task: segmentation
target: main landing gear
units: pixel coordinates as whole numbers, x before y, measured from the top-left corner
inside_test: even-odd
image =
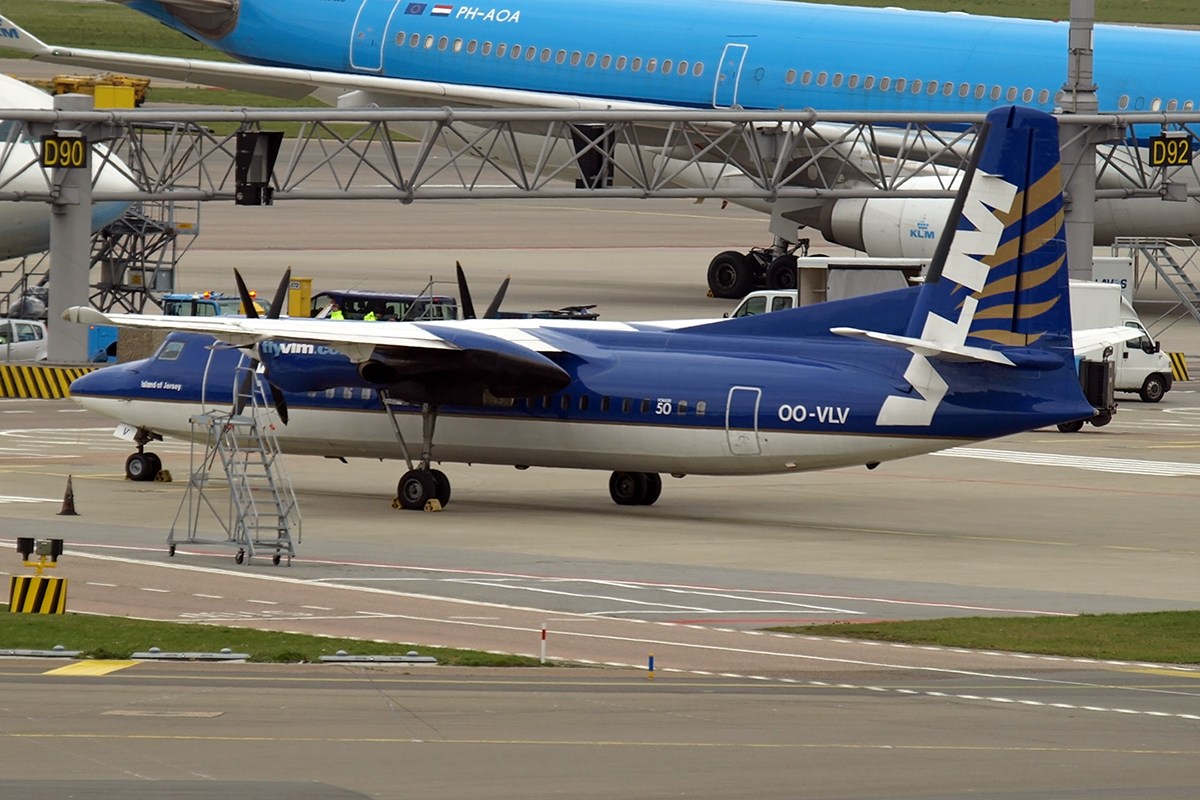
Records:
[[[796,245],[777,237],[773,246],[753,248],[745,254],[734,251],[724,251],[712,259],[708,271],[708,284],[713,297],[737,300],[757,288],[792,290],[797,288],[797,257],[808,256],[809,239],[801,239]]]
[[[662,481],[660,475],[656,473],[626,472],[618,471],[612,473],[609,482],[610,495],[616,504],[629,506],[642,505],[653,505],[660,496],[662,488]]]
[[[426,510],[431,501],[436,501],[439,508],[444,508],[450,500],[451,488],[448,477],[440,470],[431,468],[432,444],[439,405],[427,403],[422,405],[423,441],[420,461],[415,467],[394,414],[393,407],[397,403],[381,391],[380,398],[392,424],[394,432],[401,445],[408,468],[398,483],[396,505],[407,510]]]
[[[139,428],[135,436],[134,441],[137,446],[137,452],[128,457],[125,464],[125,475],[128,480],[137,481],[153,481],[162,470],[163,466],[161,459],[156,453],[144,451],[146,444],[153,440],[162,441],[162,436],[149,431],[144,428]]]

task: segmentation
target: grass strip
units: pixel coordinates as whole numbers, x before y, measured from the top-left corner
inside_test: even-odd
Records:
[[[126,659],[133,653],[157,647],[166,652],[218,652],[223,648],[250,655],[253,662],[283,663],[316,662],[321,655],[334,655],[340,650],[357,655],[404,655],[413,649],[423,656],[434,656],[442,666],[509,667],[540,666],[538,659],[514,655],[495,654],[479,651],[378,642],[349,638],[334,638],[214,625],[163,622],[78,614],[50,615],[8,613],[8,606],[0,603],[0,649],[50,649],[60,644],[69,650],[82,650],[84,658],[105,659]]]
[[[115,3],[85,3],[60,0],[4,0],[2,8],[4,15],[41,40],[51,45],[68,46],[164,56],[230,61],[227,56],[168,27],[145,15]],[[16,51],[3,51],[4,58],[29,57]],[[63,72],[69,72],[74,68],[64,67]]]
[[[1191,664],[1200,663],[1200,611],[1170,611],[1130,614],[1081,615],[1073,617],[972,617],[898,622],[844,623],[827,625],[775,627],[767,630],[787,633],[950,647],[1005,651],[1110,660]]]

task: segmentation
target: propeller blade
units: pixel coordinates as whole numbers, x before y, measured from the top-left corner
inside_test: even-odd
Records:
[[[236,283],[246,317],[250,319],[255,319],[259,317],[252,298],[238,270],[235,267],[234,274]]]
[[[485,319],[493,319],[497,318],[500,307],[502,303],[510,282],[512,276],[507,276],[500,286],[495,296],[482,317]]]
[[[267,316],[268,319],[278,319],[281,314],[283,305],[286,300],[290,285],[290,279],[292,271],[290,265],[286,270],[277,289]]]
[[[268,386],[271,392],[273,404],[281,422],[286,426],[288,423],[288,407],[282,390],[273,383],[268,382]]]
[[[459,289],[460,301],[462,307],[463,319],[476,319],[476,314],[468,287],[464,272],[460,263],[456,261],[457,280]]]

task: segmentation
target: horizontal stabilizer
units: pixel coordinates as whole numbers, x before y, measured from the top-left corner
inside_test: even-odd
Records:
[[[903,349],[931,358],[953,362],[993,363],[1006,366],[1014,366],[1014,362],[1001,352],[994,350],[964,345],[958,345],[917,338],[861,330],[855,328],[837,327],[831,329],[832,334],[876,342]]]
[[[1088,329],[1074,331],[1072,336],[1073,348],[1077,355],[1082,355],[1094,350],[1104,347],[1114,347],[1119,343],[1139,338],[1145,334],[1141,329],[1121,326],[1115,327]]]

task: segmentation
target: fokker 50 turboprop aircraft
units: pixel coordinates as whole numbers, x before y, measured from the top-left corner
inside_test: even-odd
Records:
[[[191,81],[299,99],[310,94],[338,106],[426,106],[640,110],[676,107],[982,113],[1004,101],[1049,110],[1057,105],[1067,73],[1068,23],[1060,22],[760,0],[612,0],[603,3],[554,0],[503,0],[502,4],[475,5],[419,0],[121,0],[127,5],[241,61],[231,64],[46,45],[8,19],[0,20],[0,43],[42,60]],[[720,254],[709,267],[709,286],[718,297],[739,297],[759,283],[776,289],[803,224],[819,230],[828,241],[881,256],[930,257],[950,200],[792,200],[744,202],[772,216],[773,246]],[[1095,30],[1095,75],[1100,111],[1192,111],[1200,100],[1200,86],[1185,66],[1200,63],[1200,32],[1099,24]],[[1119,236],[1185,237],[1200,234],[1200,201],[1167,204],[1154,197],[1097,201],[1095,242],[1106,245]],[[1128,164],[1105,170],[1107,186],[1130,188]],[[865,164],[890,153],[878,142],[853,145]],[[665,170],[680,187],[698,179],[694,170]],[[522,158],[543,157],[535,145]],[[669,167],[671,153],[654,153]],[[738,176],[730,173],[725,184],[737,186]]]
[[[286,426],[276,428],[284,452],[342,457],[410,458],[391,426],[394,420],[407,441],[422,441],[420,463],[401,478],[397,492],[405,508],[422,508],[430,498],[449,501],[450,484],[433,463],[464,462],[611,470],[610,492],[618,504],[651,504],[662,490],[659,474],[747,475],[867,465],[1093,416],[1077,380],[1072,345],[1056,120],[1041,112],[1008,106],[991,112],[977,172],[957,200],[956,233],[945,238],[921,287],[689,327],[540,320],[470,320],[438,323],[109,315],[78,306],[65,313],[71,321],[174,330],[152,358],[91,372],[71,385],[74,400],[138,430],[142,444],[155,435],[191,436],[190,417],[215,404],[232,405],[239,351],[213,346],[215,340],[254,353]],[[152,478],[158,458],[139,449],[129,474]]]

